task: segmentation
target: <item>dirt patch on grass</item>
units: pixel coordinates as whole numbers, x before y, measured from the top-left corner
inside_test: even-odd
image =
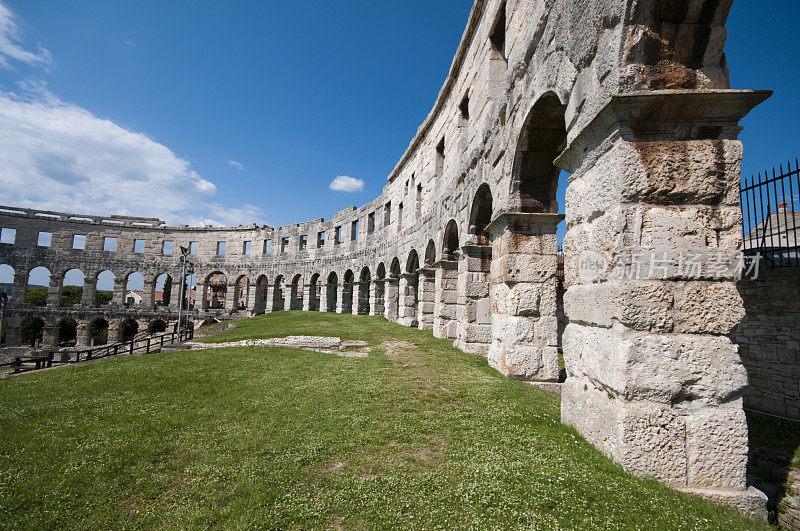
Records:
[[[416,348],[415,344],[405,341],[387,341],[380,344],[379,347],[385,351],[387,357],[397,359],[395,358],[405,357],[408,353],[410,351]]]

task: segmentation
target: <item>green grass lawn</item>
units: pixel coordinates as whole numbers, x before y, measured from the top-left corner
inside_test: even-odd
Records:
[[[762,525],[736,515],[733,511],[628,475],[559,421],[559,398],[499,375],[480,357],[464,354],[430,334],[387,323],[383,318],[295,312],[284,312],[241,321],[236,328],[207,340],[215,342],[292,335],[329,335],[364,340],[374,347],[368,359],[356,359],[290,349],[257,347],[178,352],[107,360],[0,380],[0,528],[196,528],[352,528],[717,529],[758,529]]]

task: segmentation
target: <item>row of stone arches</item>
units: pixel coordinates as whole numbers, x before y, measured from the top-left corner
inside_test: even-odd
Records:
[[[59,276],[54,276],[49,269],[43,266],[38,266],[22,271],[18,271],[8,264],[0,264],[0,290],[5,291],[8,297],[15,301],[29,304],[38,307],[48,306],[52,307],[77,305],[88,306],[102,306],[114,304],[121,306],[171,306],[178,297],[173,295],[178,289],[173,283],[173,276],[166,272],[146,277],[141,272],[133,271],[119,276],[110,270],[103,270],[91,276],[86,276],[80,268],[73,268],[66,270]],[[191,275],[187,280],[187,285],[193,288],[196,284]]]
[[[132,341],[140,331],[146,331],[151,334],[166,332],[168,325],[164,319],[154,319],[144,323],[131,318],[125,318],[114,320],[104,317],[97,317],[93,319],[85,320],[69,317],[63,317],[59,319],[48,319],[35,315],[30,315],[23,318],[19,324],[20,345],[37,348],[84,347],[91,347],[104,345],[110,343]]]

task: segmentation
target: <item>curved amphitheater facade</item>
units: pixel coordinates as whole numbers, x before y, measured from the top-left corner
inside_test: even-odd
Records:
[[[1,260],[15,269],[13,296],[6,310],[9,345],[17,341],[23,317],[39,314],[45,322],[45,343],[57,344],[57,322],[67,316],[79,321],[79,342],[88,342],[87,326],[100,317],[110,322],[112,332],[123,319],[174,319],[178,296],[168,307],[153,306],[154,278],[166,272],[179,279],[178,246],[192,247],[198,290],[193,314],[199,319],[247,315],[289,308],[379,315],[408,326],[429,329],[464,350],[487,356],[491,365],[510,377],[552,383],[559,377],[558,347],[561,343],[568,377],[562,388],[562,419],[630,471],[742,507],[759,503],[760,497],[746,488],[747,429],[741,400],[748,380],[735,346],[728,337],[744,314],[735,285],[735,258],[741,241],[739,121],[769,93],[731,90],[723,51],[730,0],[477,0],[445,83],[434,106],[390,176],[381,196],[368,204],[322,219],[276,228],[255,225],[230,228],[168,227],[158,220],[118,217],[103,218],[5,207],[0,214],[0,227],[17,230],[14,245],[0,245]],[[560,333],[556,284],[556,227],[562,219],[555,195],[560,170],[570,173],[565,209],[566,330]],[[46,308],[23,303],[28,272],[39,265],[52,272]],[[76,267],[87,276],[81,305],[60,306],[63,273]],[[97,307],[92,296],[98,273],[111,270],[116,279],[112,303]],[[142,305],[125,307],[125,279],[134,271],[145,275]],[[50,248],[37,247],[38,232],[53,233]],[[86,236],[85,249],[72,249],[75,235]],[[681,267],[686,257],[700,263],[697,269]],[[108,238],[115,239],[116,251],[104,251]],[[175,246],[173,255],[164,255],[164,241]]]

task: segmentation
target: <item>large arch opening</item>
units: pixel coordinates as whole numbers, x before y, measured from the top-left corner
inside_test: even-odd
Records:
[[[238,310],[242,310],[246,309],[249,295],[250,286],[248,277],[245,275],[241,275],[236,282],[236,290],[234,296],[234,308]]]
[[[298,274],[293,277],[291,285],[290,302],[290,310],[302,310],[303,304],[303,292],[302,275]]]
[[[12,297],[15,273],[14,268],[7,264],[0,264],[0,292],[5,293],[8,300]]]
[[[257,279],[256,283],[255,312],[258,313],[262,313],[265,311],[268,298],[269,281],[266,275],[260,275]]]
[[[309,298],[308,307],[310,311],[318,311],[319,309],[321,293],[320,282],[320,274],[316,273],[311,277],[309,289]]]
[[[484,183],[478,189],[473,200],[470,217],[469,232],[473,237],[474,244],[482,245],[490,245],[492,239],[486,230],[492,219],[493,207],[492,193],[489,185]]]
[[[67,306],[80,304],[83,296],[85,275],[80,269],[74,268],[67,271],[64,275],[62,284],[61,301],[61,305]]]
[[[110,304],[113,300],[113,294],[116,277],[112,271],[106,270],[101,272],[97,276],[97,281],[94,300],[95,305],[102,306]]]
[[[89,338],[90,346],[98,346],[107,344],[109,341],[109,324],[107,320],[102,317],[91,322],[87,331]]]
[[[120,341],[124,342],[133,340],[138,332],[139,326],[137,322],[132,319],[125,319],[120,324],[119,333]]]
[[[215,271],[207,276],[204,287],[204,300],[203,305],[205,309],[220,309],[224,307],[225,299],[227,295],[227,277],[223,272]]]
[[[150,322],[148,328],[148,332],[151,334],[157,334],[166,332],[167,324],[163,319],[157,319]]]
[[[458,255],[459,243],[459,235],[458,226],[455,220],[450,220],[446,226],[444,234],[442,255],[443,253],[443,259],[450,260],[456,260]]]
[[[549,92],[539,98],[529,113],[525,121],[518,141],[511,183],[512,206],[525,213],[558,213],[559,207],[556,199],[560,172],[562,171],[553,163],[566,146],[567,136],[565,121],[566,106],[562,104],[555,93]]]
[[[353,307],[354,279],[354,274],[351,270],[347,270],[344,275],[343,279],[341,309],[342,313],[352,313]]]
[[[435,243],[433,239],[430,239],[426,247],[425,255],[424,260],[426,267],[431,267],[436,261],[436,248]]]
[[[144,277],[142,273],[138,272],[132,272],[127,277],[125,283],[125,306],[132,306],[141,305],[143,301],[144,289]]]
[[[275,280],[274,284],[273,293],[273,311],[283,311],[285,308],[285,301],[283,289],[284,282],[284,278],[281,274]]]
[[[59,321],[56,328],[57,333],[56,344],[60,347],[68,347],[75,346],[77,342],[77,336],[78,324],[75,319],[69,318],[64,318]]]
[[[31,346],[35,348],[41,346],[44,329],[44,321],[38,317],[29,316],[22,320],[21,327],[22,345]]]
[[[49,287],[51,280],[51,274],[49,270],[41,265],[30,270],[28,277],[27,285],[25,293],[25,302],[41,307],[46,306],[47,302]]]
[[[338,276],[335,272],[331,272],[328,277],[326,287],[326,312],[335,312],[337,303]]]
[[[370,311],[370,293],[371,275],[368,268],[364,267],[360,273],[359,282],[358,294],[357,313],[360,315],[368,315]]]
[[[167,273],[162,273],[156,278],[152,295],[153,299],[152,301],[143,300],[144,303],[149,304],[155,303],[153,304],[160,306],[169,306],[173,297],[173,290],[177,292],[180,291],[180,286],[173,286],[173,279],[171,275]],[[148,297],[146,293],[144,297]]]

